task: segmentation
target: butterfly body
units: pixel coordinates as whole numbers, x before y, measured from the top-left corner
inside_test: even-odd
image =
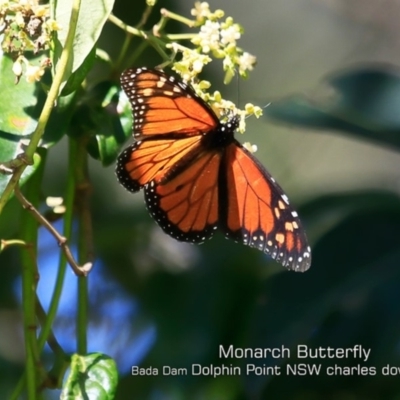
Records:
[[[310,249],[297,214],[290,206],[287,196],[256,158],[233,137],[239,122],[237,115],[222,123],[209,106],[197,96],[191,87],[161,71],[140,68],[125,71],[121,78],[122,85],[132,104],[134,117],[134,136],[137,141],[120,154],[116,169],[117,177],[124,187],[133,192],[144,189],[146,205],[150,213],[165,232],[177,240],[199,243],[211,237],[218,227],[229,238],[263,251],[290,269],[301,271],[308,269],[311,258]]]

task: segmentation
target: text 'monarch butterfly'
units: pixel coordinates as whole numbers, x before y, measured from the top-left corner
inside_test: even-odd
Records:
[[[144,189],[146,205],[150,213],[165,232],[177,240],[195,243],[200,243],[211,237],[218,227],[226,237],[263,251],[289,269],[297,271],[307,271],[311,262],[311,251],[298,215],[289,204],[288,198],[280,187],[257,159],[234,138],[234,131],[238,128],[239,118],[233,115],[227,122],[221,122],[209,105],[196,95],[193,89],[176,78],[169,76],[162,71],[140,68],[125,70],[121,77],[121,84],[133,107],[133,134],[136,141],[119,155],[116,168],[116,174],[121,184],[130,191],[135,192]]]

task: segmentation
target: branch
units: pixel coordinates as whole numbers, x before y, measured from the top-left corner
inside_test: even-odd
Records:
[[[67,243],[67,238],[61,235],[40,213],[29,201],[25,198],[20,190],[19,185],[15,186],[15,194],[16,198],[20,201],[24,208],[28,210],[36,220],[50,232],[57,241],[59,246],[61,247],[70,265],[74,271],[76,275],[81,276],[87,276],[92,267],[92,263],[88,262],[81,266],[77,264]]]

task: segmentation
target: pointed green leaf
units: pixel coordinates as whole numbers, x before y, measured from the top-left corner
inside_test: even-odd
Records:
[[[99,37],[104,25],[108,18],[112,10],[114,4],[114,0],[94,0],[92,1],[82,1],[79,13],[77,26],[73,46],[73,56],[64,76],[64,85],[71,75],[80,67],[94,47]],[[57,66],[57,63],[61,55],[62,50],[65,45],[69,27],[73,0],[53,1],[53,5],[55,8],[55,15],[56,21],[60,24],[62,29],[57,32],[57,41],[54,56],[53,65]]]
[[[70,76],[65,86],[62,91],[61,95],[64,96],[68,95],[77,90],[86,78],[94,63],[96,56],[96,51],[95,47],[94,47],[77,70]]]

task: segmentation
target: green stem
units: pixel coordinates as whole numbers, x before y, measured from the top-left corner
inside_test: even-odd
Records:
[[[188,26],[189,27],[194,27],[195,25],[195,21],[172,12],[164,8],[163,7],[160,11],[161,15],[162,15],[162,19],[166,20],[161,23],[159,23],[160,27],[160,31],[162,30],[165,25],[165,24],[168,19],[172,19],[182,23]]]
[[[136,28],[130,26],[125,23],[120,19],[111,13],[108,19],[108,20],[124,31],[129,33],[130,34],[136,36],[144,37],[146,36],[145,32]]]
[[[113,23],[121,29],[131,36],[138,36],[144,38],[145,40],[144,44],[140,45],[135,52],[135,54],[130,57],[128,65],[132,65],[136,59],[147,46],[150,45],[158,52],[164,61],[171,60],[169,56],[164,50],[166,43],[157,36],[164,26],[168,18],[163,16],[158,24],[154,27],[153,32],[149,32],[137,29],[128,25],[114,15],[109,15],[109,21]],[[164,10],[168,15],[168,17],[172,16],[176,19],[189,25],[193,25],[193,21],[190,20],[183,17],[179,18],[178,14],[170,13],[166,10]],[[173,38],[180,39],[191,39],[194,34],[178,34],[174,35],[165,35],[165,38],[169,39]],[[124,44],[123,49],[125,52],[131,40],[128,35]],[[122,54],[116,65],[118,67],[120,66],[122,58]]]
[[[88,176],[88,157],[86,148],[87,142],[87,138],[83,136],[76,142],[72,139],[77,147],[77,152],[75,160],[76,198],[76,203],[78,214],[79,223],[78,240],[78,262],[86,263],[93,261],[93,240],[92,225],[89,200],[91,187]],[[88,277],[79,276],[78,279],[78,302],[77,325],[77,349],[79,354],[83,355],[87,353],[87,336],[88,314]]]
[[[22,377],[19,380],[14,390],[11,395],[10,394],[9,400],[18,400],[20,397],[20,395],[24,387],[26,375],[25,372]]]
[[[39,348],[41,352],[46,342],[52,335],[52,328],[57,312],[62,293],[66,270],[67,268],[67,258],[64,252],[60,252],[60,257],[57,275],[47,315],[43,322],[38,342]],[[65,201],[66,211],[63,218],[63,233],[64,237],[71,238],[72,232],[74,212],[75,192],[75,175],[74,162],[76,155],[75,149],[69,149],[69,164],[66,188],[66,193],[64,197]],[[65,365],[65,357],[63,353],[57,351],[55,365],[58,367],[54,369],[60,372],[61,368],[60,365]],[[57,372],[52,371],[52,375]],[[61,376],[57,378],[61,380]]]
[[[28,250],[21,253],[22,273],[22,298],[26,360],[26,375],[27,395],[29,400],[36,398],[39,382],[41,377],[38,368],[40,364],[40,350],[38,345],[36,333],[37,325],[35,305],[36,301],[36,291],[38,275],[36,260],[38,232],[38,224],[27,211],[22,214],[21,221],[22,232],[21,233],[21,239],[30,245]],[[40,202],[40,188],[43,176],[45,158],[45,154],[43,154],[42,162],[26,186],[27,194],[33,204],[36,205]]]
[[[147,41],[159,54],[162,58],[165,61],[170,59],[170,57],[164,50],[165,46],[166,48],[166,43],[163,41],[154,36],[149,36],[147,39]]]
[[[88,301],[88,281],[89,277],[78,276],[78,302],[77,325],[77,352],[82,355],[87,354],[87,341]]]
[[[127,33],[126,34],[125,39],[117,60],[114,66],[114,70],[118,72],[120,72],[121,67],[123,60],[131,42],[133,37],[131,34]]]
[[[141,19],[137,25],[136,26],[137,29],[141,29],[146,23],[154,7],[151,5],[147,5],[146,8],[143,13]]]
[[[11,178],[0,198],[0,214],[11,195],[14,189],[27,165],[32,164],[33,156],[41,139],[58,95],[63,81],[65,72],[73,50],[73,46],[81,1],[82,0],[73,0],[72,8],[68,32],[65,45],[62,51],[56,70],[52,84],[49,91],[35,130],[33,133],[29,144],[25,151],[25,155],[21,161],[21,165],[15,169],[14,173]]]
[[[26,247],[27,245],[25,241],[18,239],[13,239],[7,240],[1,239],[0,242],[0,252],[4,250],[8,247],[13,246],[19,246]]]
[[[50,330],[47,341],[53,353],[54,354],[55,354],[57,358],[61,358],[66,359],[67,357],[64,351],[57,341],[55,336],[52,330]],[[36,303],[36,314],[40,323],[41,326],[44,326],[46,322],[47,318],[46,312],[45,311],[41,303],[39,298],[37,296]]]
[[[129,67],[134,64],[141,54],[148,46],[149,45],[147,41],[142,41],[135,49],[132,53],[130,57],[129,56],[128,61],[126,65]]]
[[[42,350],[50,333],[57,311],[62,292],[66,269],[67,267],[67,260],[65,254],[61,252],[56,280],[46,320],[42,327],[40,336],[39,337],[39,348]],[[73,221],[73,214],[75,195],[75,177],[73,165],[74,161],[74,153],[69,150],[69,164],[66,189],[65,200],[66,211],[63,220],[63,236],[67,238],[71,238]]]
[[[116,17],[112,14],[110,15],[109,20],[115,24],[126,32],[126,36],[117,61],[114,66],[114,70],[120,73],[122,63],[128,50],[130,44],[134,35],[141,34],[139,35],[144,36],[141,30],[147,21],[153,9],[153,6],[148,5],[142,15],[141,19],[135,28],[132,28],[132,31],[129,31],[128,26],[121,20]]]
[[[47,316],[42,326],[38,341],[39,353],[43,350],[45,344],[51,332],[51,328],[54,322],[56,315],[62,291],[65,274],[67,266],[67,260],[65,254],[61,252],[56,280]],[[72,230],[75,187],[75,179],[74,169],[72,166],[68,171],[65,200],[66,211],[64,215],[63,235],[68,238],[71,237]],[[10,400],[17,400],[20,396],[25,380],[29,375],[25,374],[18,383],[13,393],[10,397]],[[70,158],[70,165],[73,165],[73,154]],[[28,188],[32,182],[28,181]],[[39,193],[36,186],[32,184],[36,188],[36,192]],[[38,173],[36,172],[34,176]]]
[[[190,40],[194,38],[197,34],[187,33],[182,33],[180,34],[166,34],[165,37],[171,41],[186,40]]]
[[[64,374],[70,363],[70,359],[59,344],[54,334],[51,329],[47,339],[47,342],[53,353],[55,357],[55,360],[53,366],[47,375],[47,379],[45,383],[45,387],[52,389],[59,388],[62,386],[62,382]],[[46,324],[47,316],[38,297],[36,300],[36,313],[39,321],[42,327]]]

